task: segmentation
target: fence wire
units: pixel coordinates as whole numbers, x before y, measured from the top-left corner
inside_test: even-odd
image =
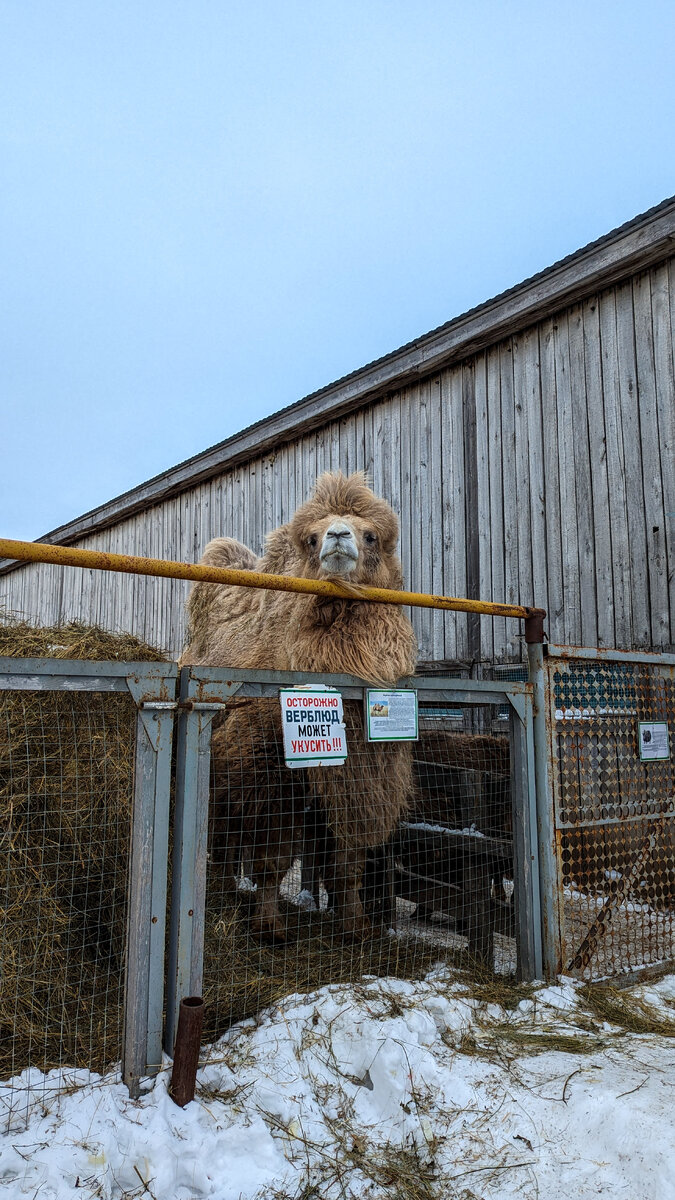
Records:
[[[560,874],[562,968],[587,980],[611,977],[675,959],[675,803],[672,759],[643,761],[640,750],[640,723],[666,723],[672,740],[675,715],[675,682],[673,669],[634,662],[549,661],[548,667],[554,705],[554,792],[557,848]]]
[[[129,849],[136,708],[128,694],[6,691],[0,695],[0,1080],[34,1067],[43,1072],[64,1065],[102,1070],[121,1058]]]
[[[516,965],[513,914],[513,859],[509,738],[505,735],[472,733],[479,712],[421,705],[419,742],[369,745],[364,739],[362,702],[344,700],[349,755],[345,765],[292,770],[285,766],[278,699],[233,699],[216,722],[212,740],[212,776],[206,904],[204,979],[208,1037],[216,1036],[234,1021],[249,1017],[287,994],[374,975],[419,978],[441,960],[510,972]],[[499,721],[495,707],[482,710],[483,727]]]

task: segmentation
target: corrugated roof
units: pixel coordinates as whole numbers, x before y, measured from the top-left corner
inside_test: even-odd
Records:
[[[36,540],[66,545],[109,526],[257,455],[264,453],[416,379],[430,375],[450,363],[461,360],[569,304],[675,253],[675,197],[670,198],[528,279],[390,353],[366,365],[123,494]],[[24,564],[0,563],[0,571],[12,570]]]

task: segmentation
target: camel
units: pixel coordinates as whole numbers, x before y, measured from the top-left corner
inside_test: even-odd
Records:
[[[215,538],[206,548],[201,563],[340,582],[354,592],[353,598],[338,599],[203,583],[194,585],[188,601],[189,643],[180,663],[354,674],[376,685],[389,686],[415,670],[417,647],[411,623],[400,606],[369,603],[358,598],[360,584],[401,589],[402,571],[396,552],[399,522],[389,504],[374,495],[361,472],[346,476],[339,472],[320,475],[311,498],[297,510],[291,521],[268,535],[264,556],[258,560],[247,547],[231,538]],[[277,701],[258,701],[235,707],[214,735],[212,756],[227,769],[229,794],[241,797],[223,818],[221,796],[214,797],[224,845],[237,834],[249,843],[257,887],[254,926],[258,934],[283,939],[286,931],[278,906],[278,887],[301,843],[309,812],[320,813],[330,832],[332,850],[324,864],[326,886],[345,932],[359,935],[369,926],[359,897],[367,851],[387,841],[412,794],[412,755],[406,743],[366,743],[361,706],[356,700],[344,702],[349,756],[344,766],[317,767],[295,772],[283,766],[280,718]],[[256,705],[256,722],[252,723],[251,704]],[[266,780],[262,790],[255,779]]]

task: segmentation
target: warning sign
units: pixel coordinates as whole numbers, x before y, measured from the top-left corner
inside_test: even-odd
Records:
[[[345,762],[348,753],[343,713],[342,697],[339,692],[315,687],[309,689],[299,688],[280,691],[280,699],[284,742],[285,762],[288,767],[295,767],[340,765]]]

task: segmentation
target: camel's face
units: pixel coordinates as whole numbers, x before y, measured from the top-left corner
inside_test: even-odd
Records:
[[[305,532],[305,551],[310,569],[315,576],[342,576],[353,582],[366,582],[374,580],[381,572],[383,563],[379,535],[373,524],[360,517],[351,514],[347,516],[329,516],[318,521]]]

